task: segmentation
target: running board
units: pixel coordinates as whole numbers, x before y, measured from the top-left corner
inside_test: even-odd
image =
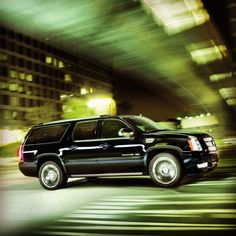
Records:
[[[143,175],[143,172],[134,172],[130,173],[107,173],[91,174],[85,174],[73,175],[69,175],[69,178],[73,178],[86,177],[102,177],[117,176],[132,176]]]

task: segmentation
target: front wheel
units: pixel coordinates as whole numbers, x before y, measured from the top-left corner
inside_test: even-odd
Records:
[[[43,187],[48,190],[55,190],[60,188],[66,185],[67,181],[67,178],[59,165],[53,161],[50,161],[43,163],[39,171],[39,181],[42,186]]]
[[[160,186],[167,187],[171,187],[175,186],[181,181],[182,175],[182,168],[180,163],[177,158],[173,155],[169,153],[160,153],[155,156],[154,156],[149,165],[149,174],[154,183]]]

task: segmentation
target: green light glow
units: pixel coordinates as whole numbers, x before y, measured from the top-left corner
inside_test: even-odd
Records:
[[[154,18],[158,24],[163,26],[166,32],[170,35],[178,33],[184,31],[202,24],[209,20],[209,16],[207,12],[203,7],[203,3],[199,0],[191,1],[187,0],[183,1],[172,1],[168,0],[164,3],[161,1],[143,0],[142,2],[145,8],[148,12],[152,12]]]
[[[223,45],[217,45],[219,46],[214,45],[216,46],[206,48],[198,49],[190,52],[191,56],[193,60],[194,61],[198,64],[206,64],[213,61],[218,60],[223,58],[223,56],[226,56],[226,52],[227,50],[225,46]]]
[[[231,98],[233,99],[227,99],[226,102],[229,106],[236,106],[236,98]]]
[[[236,87],[230,87],[226,88],[223,88],[219,89],[219,92],[224,99],[233,98],[236,96]]]
[[[176,114],[185,114],[185,110],[195,109],[193,112],[206,111],[211,107],[215,107],[221,109],[219,105],[221,97],[210,85],[205,83],[210,74],[206,74],[206,68],[197,66],[213,62],[217,63],[215,67],[230,71],[228,58],[220,36],[216,32],[212,23],[203,24],[209,20],[209,16],[204,9],[201,0],[180,0],[176,1],[166,0],[120,1],[101,0],[97,1],[66,1],[62,0],[52,1],[46,1],[42,4],[37,4],[33,1],[23,0],[19,2],[12,0],[0,0],[0,6],[1,14],[0,18],[2,25],[30,37],[50,46],[58,48],[75,55],[85,55],[109,66],[116,72],[120,72],[127,76],[127,71],[131,76],[139,75],[134,83],[139,84],[139,80],[149,87],[156,87],[158,99],[162,99],[161,93],[167,88],[171,88],[169,103],[175,108]],[[58,57],[47,52],[42,59],[45,64],[46,56],[55,57],[58,61],[51,59],[50,65],[65,69],[68,67],[66,59]],[[148,8],[150,13],[155,13],[157,22],[144,11],[142,4]],[[86,87],[87,91],[80,93],[86,96],[90,94],[90,84],[85,84],[81,87]],[[12,78],[26,80],[25,75],[17,75],[13,73]],[[217,70],[211,70],[212,75],[219,73]],[[195,45],[189,48],[185,45]],[[191,60],[196,61],[194,65]],[[119,80],[119,76],[114,79]]]
[[[216,82],[227,78],[231,78],[232,76],[232,72],[228,72],[230,73],[226,73],[214,74],[210,75],[210,77],[209,77],[212,82]]]

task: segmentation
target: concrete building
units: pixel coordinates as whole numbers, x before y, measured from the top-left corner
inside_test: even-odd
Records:
[[[110,114],[115,112],[115,105],[112,99],[112,69],[102,64],[83,56],[75,56],[58,48],[51,46],[46,43],[27,36],[4,27],[0,27],[0,117],[1,143],[6,143],[15,140],[14,136],[21,130],[26,128],[36,123],[63,118],[70,118],[91,115],[97,115],[97,113],[106,113]],[[80,112],[76,114],[78,108]]]

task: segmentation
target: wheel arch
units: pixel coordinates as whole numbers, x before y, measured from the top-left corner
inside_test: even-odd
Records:
[[[160,153],[168,153],[174,155],[179,161],[182,167],[184,167],[183,165],[183,161],[181,157],[182,155],[182,151],[179,147],[168,145],[169,146],[153,147],[149,148],[146,153],[144,158],[145,172],[148,173],[148,168],[151,161],[154,156]]]
[[[65,174],[67,174],[67,170],[66,169],[63,161],[57,154],[51,153],[46,153],[39,155],[37,158],[37,175],[39,174],[40,166],[41,168],[42,164],[48,161],[53,161],[55,162],[61,167]]]

